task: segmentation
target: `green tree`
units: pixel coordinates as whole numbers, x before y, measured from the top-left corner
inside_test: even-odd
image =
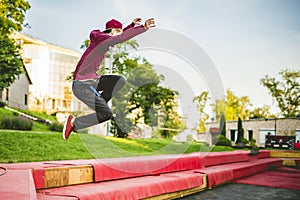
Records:
[[[226,93],[225,99],[217,100],[216,103],[211,105],[216,115],[217,121],[219,121],[223,113],[225,113],[225,116],[226,120],[237,120],[239,115],[242,119],[248,119],[249,117],[250,110],[249,110],[252,105],[250,101],[248,96],[243,96],[239,97],[234,94],[229,88]]]
[[[211,104],[211,106],[215,115],[216,119],[216,121],[220,121],[222,116],[225,112],[226,106],[226,99],[224,98],[225,99],[216,100],[216,103],[215,104]]]
[[[30,4],[26,1],[22,0],[0,0],[0,91],[7,87],[15,81],[17,75],[22,73],[21,67],[23,63],[22,58],[20,54],[20,46],[16,44],[14,40],[10,36],[13,31],[21,31],[25,16],[26,11],[30,8]]]
[[[152,104],[148,102],[155,101],[152,99],[148,99],[147,95],[154,90],[153,84],[160,82],[155,72],[151,70],[151,66],[147,64],[139,64],[138,59],[134,59],[122,57],[125,59],[121,63],[117,62],[113,67],[113,71],[126,77],[127,81],[125,85],[119,93],[113,99],[112,103],[113,111],[116,115],[116,117],[113,121],[113,127],[112,131],[116,136],[121,137],[126,137],[133,123],[137,123],[140,118],[144,117],[144,121],[149,125],[153,125],[148,122],[152,120],[150,109]],[[142,108],[141,113],[137,113],[133,115],[130,115],[138,108]],[[132,120],[129,119],[129,115],[134,116]],[[144,107],[140,106],[140,104],[144,105],[148,105]],[[154,83],[151,82],[154,81]]]
[[[80,49],[81,49],[85,50],[89,45],[90,44],[90,40],[88,39],[86,39],[82,44],[80,47]]]
[[[177,92],[159,85],[162,76],[158,76],[149,63],[141,65],[129,73],[132,75],[128,77],[128,83],[134,86],[135,90],[134,90],[130,99],[130,111],[138,110],[142,111],[135,117],[135,122],[140,121],[138,120],[143,119],[144,123],[151,126],[158,126],[164,128],[161,132],[162,137],[169,137],[173,136],[176,132],[167,129],[177,129],[181,127],[180,118],[176,110],[177,106],[176,97],[178,94]]]
[[[193,102],[197,101],[197,106],[199,114],[200,114],[199,121],[199,128],[198,126],[197,131],[202,132],[206,132],[205,122],[209,119],[209,115],[204,111],[206,104],[207,106],[207,101],[209,100],[208,93],[208,91],[204,91],[199,95],[195,97],[194,96]]]
[[[224,136],[225,138],[226,136],[226,119],[224,114],[221,115],[220,125],[219,126],[221,130],[220,134]]]
[[[282,80],[278,80],[274,77],[270,77],[267,75],[263,78],[260,81],[261,84],[266,87],[271,95],[276,101],[281,112],[285,117],[291,117],[300,116],[300,71],[298,70],[290,70],[287,69],[280,71],[279,74],[280,75]]]
[[[26,1],[24,0],[0,0],[0,27],[1,33],[9,34],[13,31],[21,31],[25,16],[26,11],[30,8],[30,4]]]
[[[242,121],[240,117],[238,117],[238,125],[237,130],[238,134],[237,137],[236,144],[241,143],[243,138],[244,138],[244,130],[242,126]]]
[[[19,52],[19,46],[16,46],[13,40],[9,38],[9,37],[5,35],[1,35],[0,38],[0,91],[8,87],[14,82],[18,75],[22,73],[22,69],[21,67],[23,63],[22,60],[21,56]]]
[[[266,105],[262,106],[264,107],[260,107],[254,108],[254,109],[250,111],[249,116],[250,114],[250,119],[265,118],[272,118],[277,117],[276,115],[272,114],[271,114],[270,110],[270,106]]]

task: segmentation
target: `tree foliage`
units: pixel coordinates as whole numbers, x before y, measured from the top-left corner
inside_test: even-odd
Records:
[[[260,107],[254,108],[254,109],[250,111],[249,116],[250,114],[249,118],[251,119],[264,118],[272,118],[277,117],[276,115],[272,114],[271,114],[270,110],[270,106],[266,105],[262,106],[264,107]]]
[[[193,102],[197,101],[197,106],[199,114],[200,114],[199,121],[199,128],[198,126],[197,131],[202,132],[206,132],[205,122],[209,119],[209,116],[204,110],[206,106],[207,102],[209,99],[208,95],[208,91],[204,91],[199,95],[195,97],[194,96]]]
[[[217,100],[215,104],[212,104],[213,111],[214,111],[216,115],[217,121],[219,121],[223,113],[225,113],[225,116],[226,120],[237,120],[239,115],[242,119],[249,119],[250,107],[253,105],[251,104],[248,96],[243,96],[239,97],[234,94],[229,88],[226,93],[226,97],[224,99],[218,100]]]
[[[22,0],[0,0],[0,91],[7,87],[15,81],[17,75],[22,73],[21,67],[23,63],[22,58],[20,54],[20,46],[16,44],[14,40],[10,36],[13,31],[22,31],[22,25],[24,21],[26,11],[30,8],[30,4],[26,1]]]
[[[9,37],[5,35],[1,35],[0,38],[0,91],[10,86],[15,80],[17,75],[22,73],[21,67],[22,65],[22,59],[20,54],[19,53],[19,47],[15,45],[14,41],[9,38]]]
[[[300,71],[298,70],[290,70],[286,69],[279,72],[280,77],[281,75],[281,80],[277,80],[277,79],[273,77],[269,77],[269,75],[267,75],[263,78],[260,81],[262,85],[266,87],[271,95],[276,101],[281,112],[285,117],[291,117],[300,116]]]
[[[242,142],[242,140],[244,137],[244,130],[242,125],[242,121],[240,117],[238,117],[238,122],[237,131],[238,133],[236,142],[237,144]]]
[[[27,1],[23,0],[0,0],[0,29],[1,33],[9,34],[13,31],[21,31],[25,16],[26,11],[30,8],[30,4]]]
[[[225,114],[222,114],[221,117],[220,123],[219,127],[221,130],[220,134],[224,136],[225,138],[226,136],[226,121]]]

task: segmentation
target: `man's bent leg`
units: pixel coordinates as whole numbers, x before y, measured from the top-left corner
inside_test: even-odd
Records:
[[[95,97],[95,109],[96,111],[97,112],[86,115],[78,117],[76,117],[74,122],[75,128],[76,130],[85,128],[96,125],[100,123],[104,122],[112,118],[113,114],[111,110],[108,106],[105,100],[101,96],[99,97]]]
[[[103,91],[101,94],[101,95],[105,100],[107,102],[114,96],[116,95],[121,88],[125,85],[126,81],[126,80],[123,76],[117,75],[102,75],[99,80],[99,82],[97,88],[98,91]]]
[[[76,117],[74,122],[75,130],[86,128],[108,120],[112,117],[112,112],[110,108],[108,106],[105,100],[101,95],[97,96],[93,90],[91,90],[90,86],[94,86],[93,87],[97,85],[98,81],[94,81],[90,83],[84,82],[86,83],[74,83],[73,86],[73,91],[75,96],[92,109],[96,111],[95,113],[92,113],[84,116]]]

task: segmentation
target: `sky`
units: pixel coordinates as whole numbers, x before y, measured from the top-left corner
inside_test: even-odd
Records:
[[[131,23],[134,18],[139,17],[146,19],[154,17],[156,22],[156,28],[177,32],[189,38],[201,47],[213,62],[223,84],[224,90],[230,89],[238,96],[248,96],[255,107],[275,104],[266,88],[260,85],[260,79],[267,75],[278,78],[278,72],[284,69],[300,70],[300,1],[296,0],[162,0],[60,0],[28,0],[32,7],[26,14],[25,23],[29,24],[31,28],[24,28],[23,33],[56,45],[72,49],[81,52],[80,47],[84,40],[88,38],[90,31],[96,29],[104,30],[106,21],[114,18],[125,24]]]

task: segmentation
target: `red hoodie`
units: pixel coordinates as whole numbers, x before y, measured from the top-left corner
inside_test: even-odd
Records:
[[[83,54],[76,67],[73,77],[74,80],[82,80],[89,79],[98,78],[101,76],[96,73],[99,69],[101,63],[105,57],[106,52],[108,51],[110,46],[113,46],[119,43],[121,43],[134,37],[146,31],[145,26],[140,26],[134,27],[134,22],[124,29],[122,34],[115,36],[111,36],[102,32],[99,30],[93,30],[90,34],[90,44]]]

